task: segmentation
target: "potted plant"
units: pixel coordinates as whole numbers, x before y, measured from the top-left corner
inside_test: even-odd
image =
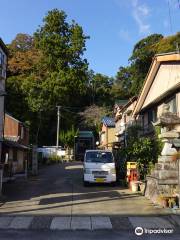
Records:
[[[169,208],[174,208],[172,207],[176,206],[176,197],[170,197],[168,201]]]

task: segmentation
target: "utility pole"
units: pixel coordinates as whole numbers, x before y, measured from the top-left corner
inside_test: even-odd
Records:
[[[57,150],[59,147],[59,135],[60,121],[60,110],[61,106],[57,106],[57,133],[56,146]]]
[[[176,50],[179,55],[180,53],[179,44],[176,42]]]

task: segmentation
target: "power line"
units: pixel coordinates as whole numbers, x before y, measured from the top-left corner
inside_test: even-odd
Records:
[[[62,108],[71,109],[83,109],[85,107],[64,107]]]
[[[168,6],[169,18],[170,28],[171,34],[173,34],[172,21],[171,12],[170,8],[170,4],[169,0],[166,2],[168,2]]]
[[[70,113],[77,114],[79,113],[66,109],[62,108],[62,110],[63,110]]]
[[[180,0],[177,0],[179,9],[180,9]]]

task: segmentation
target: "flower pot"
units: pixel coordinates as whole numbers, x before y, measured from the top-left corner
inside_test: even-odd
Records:
[[[165,209],[166,208],[169,206],[168,201],[168,199],[167,198],[163,198],[162,201],[162,205]]]
[[[132,192],[137,192],[138,190],[138,182],[134,182],[136,181],[132,182],[131,186],[132,188]]]

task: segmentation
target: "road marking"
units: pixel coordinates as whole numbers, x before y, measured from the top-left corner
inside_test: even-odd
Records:
[[[92,230],[105,229],[112,229],[112,225],[109,217],[91,217],[92,225]]]
[[[167,220],[165,218],[157,217],[129,217],[129,219],[134,228],[136,227],[151,228],[174,228],[173,224],[172,224]]]
[[[54,230],[58,229],[56,230],[68,230],[70,229],[71,217],[54,217],[51,223],[50,228],[50,229]]]
[[[9,226],[9,228],[16,229],[27,229],[29,228],[31,223],[33,219],[33,217],[29,216],[24,217],[23,215],[22,217],[20,216],[16,217],[14,217]]]
[[[72,217],[71,224],[71,229],[74,230],[91,230],[91,218],[89,217]]]
[[[9,225],[13,218],[14,217],[0,217],[0,229],[4,229],[8,228]]]

